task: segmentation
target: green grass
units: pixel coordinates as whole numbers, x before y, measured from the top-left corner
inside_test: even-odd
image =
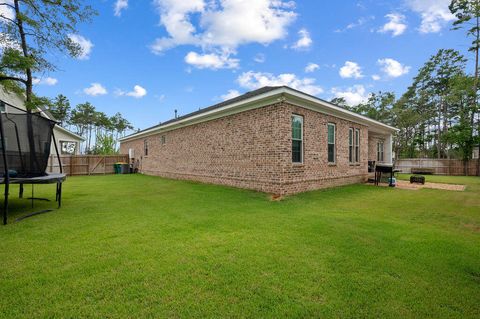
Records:
[[[448,178],[451,182],[469,184],[465,193],[426,189],[415,191],[357,185],[307,193],[272,203],[265,194],[222,187],[136,175],[69,178],[64,186],[64,208],[0,228],[0,317],[11,318],[93,317],[97,318],[228,317],[282,318],[291,317],[464,318],[480,318],[480,178]],[[27,200],[13,199],[11,220],[30,208]],[[36,195],[52,196],[55,186],[36,187]],[[37,203],[38,210],[53,204]]]

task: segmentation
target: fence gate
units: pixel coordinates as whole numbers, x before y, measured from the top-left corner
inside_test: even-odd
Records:
[[[71,176],[76,175],[86,175],[109,174],[114,174],[114,163],[120,162],[129,163],[129,157],[127,153],[126,155],[104,155],[106,156],[98,155],[63,155],[59,157],[61,161],[64,173]],[[49,159],[48,171],[52,173],[58,173],[60,169],[57,157],[52,154]]]

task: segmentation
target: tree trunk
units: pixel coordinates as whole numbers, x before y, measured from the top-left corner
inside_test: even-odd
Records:
[[[26,87],[26,97],[27,119],[27,134],[29,142],[30,162],[30,170],[34,169],[34,166],[38,164],[34,155],[32,155],[36,153],[34,141],[32,121],[31,115],[33,88],[33,84],[32,71],[28,66],[25,70],[26,77],[26,81],[24,83]],[[14,4],[17,26],[20,35],[21,43],[20,43],[23,55],[26,59],[29,55],[25,31],[24,29],[22,15],[20,11],[19,0],[14,0]]]
[[[479,48],[478,43],[480,40],[480,19],[477,15],[476,20],[476,32],[475,55],[475,69],[474,92],[474,114],[472,117],[472,135],[474,134],[473,129],[474,125],[475,109],[479,117],[477,125],[477,137],[480,137],[480,110],[478,110],[478,90],[479,68]],[[478,157],[477,164],[477,176],[480,176],[480,156]],[[478,143],[479,151],[479,156],[480,154],[480,142]]]

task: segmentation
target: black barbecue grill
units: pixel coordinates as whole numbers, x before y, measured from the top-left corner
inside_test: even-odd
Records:
[[[389,185],[389,186],[393,187],[394,186],[393,181],[394,173],[398,171],[399,170],[395,170],[393,165],[391,164],[376,164],[375,169],[375,185],[378,185],[381,179],[383,173],[385,173],[390,174]]]

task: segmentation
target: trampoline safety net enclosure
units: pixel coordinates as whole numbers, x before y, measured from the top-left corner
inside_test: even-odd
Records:
[[[52,138],[52,133],[55,122],[41,116],[34,114],[25,113],[23,114],[2,114],[2,121],[4,134],[5,150],[0,144],[0,150],[5,153],[7,161],[8,173],[13,178],[17,177],[24,178],[45,176],[49,158]],[[0,170],[4,173],[6,168],[4,161],[0,161]]]
[[[51,151],[52,138],[54,139],[54,129],[56,122],[46,117],[42,116],[41,112],[28,112],[0,100],[0,104],[8,105],[8,112],[6,107],[0,113],[0,184],[4,184],[5,188],[3,207],[3,223],[6,224],[7,220],[9,200],[9,184],[20,184],[19,197],[23,198],[23,188],[24,184],[32,184],[32,209],[34,200],[49,200],[42,198],[34,198],[34,184],[56,184],[56,195],[55,199],[58,203],[58,209],[61,205],[62,184],[66,177],[63,173],[57,143],[54,144],[55,149],[60,166],[60,174],[48,174],[46,171]],[[22,217],[17,219],[17,221],[25,218],[47,212],[52,210],[42,210],[44,211],[30,213]]]

